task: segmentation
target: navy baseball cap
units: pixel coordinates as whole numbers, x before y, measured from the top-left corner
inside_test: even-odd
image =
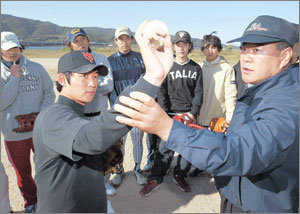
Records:
[[[82,35],[86,37],[87,37],[87,35],[83,29],[82,28],[74,27],[70,29],[69,30],[67,33],[67,39],[69,42],[73,42],[76,37],[80,35]]]
[[[86,51],[76,50],[77,51],[72,51],[64,55],[59,59],[58,66],[58,73],[62,73],[71,72],[80,73],[84,74],[96,69],[98,70],[99,75],[104,76],[108,75],[108,68],[104,65],[103,64],[97,65],[95,62],[92,54]]]
[[[263,16],[258,16],[255,20],[251,22],[243,33],[242,37],[228,41],[227,43],[238,42],[245,43],[243,42],[250,43],[259,43],[257,44],[263,43],[278,42],[282,41],[287,43],[292,47],[296,39],[296,32],[295,28],[292,23],[280,18],[272,16],[266,15],[261,15]]]

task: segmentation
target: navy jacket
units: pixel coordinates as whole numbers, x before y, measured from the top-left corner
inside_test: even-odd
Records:
[[[108,60],[111,66],[112,71],[113,75],[114,85],[114,89],[109,96],[110,104],[112,107],[117,98],[125,88],[129,86],[134,85],[142,74],[145,73],[145,67],[142,58],[141,54],[137,52],[135,52],[131,50],[128,54],[124,54],[120,52],[119,51],[112,55],[108,57]]]
[[[179,153],[187,160],[200,169],[205,170],[215,175],[216,185],[220,192],[235,205],[246,211],[257,212],[298,212],[299,198],[299,85],[293,80],[291,72],[282,72],[277,75],[247,89],[242,97],[237,100],[236,107],[227,134],[217,133],[205,129],[199,130],[191,129],[175,120],[167,143],[167,147]]]

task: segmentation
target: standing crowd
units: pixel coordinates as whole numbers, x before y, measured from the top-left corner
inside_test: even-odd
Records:
[[[299,60],[298,52],[299,38],[299,26],[277,17],[262,15],[251,22],[241,37],[228,42],[240,42],[241,53],[239,62],[233,66],[221,55],[222,44],[215,32],[203,36],[200,49],[206,58],[199,64],[188,57],[194,47],[190,33],[184,30],[177,31],[172,41],[169,33],[157,28],[147,37],[142,33],[147,21],[138,26],[135,37],[127,26],[117,27],[114,42],[118,48],[117,52],[108,57],[93,51],[89,45],[89,37],[83,28],[73,27],[67,33],[67,46],[71,51],[59,58],[56,85],[59,95],[56,101],[53,82],[43,66],[28,59],[22,53],[24,47],[13,32],[1,32],[1,127],[7,156],[17,175],[17,184],[24,199],[25,213],[42,212],[50,213],[63,212],[101,213],[114,212],[106,195],[116,195],[125,173],[122,161],[113,178],[104,174],[105,153],[118,142],[122,142],[121,157],[125,156],[126,135],[130,133],[133,149],[134,173],[137,184],[141,186],[140,195],[145,198],[158,189],[169,171],[175,152],[179,154],[172,174],[174,183],[182,192],[190,192],[191,188],[186,178],[204,173],[214,177],[216,187],[221,197],[221,212],[298,212],[299,206]],[[0,199],[0,213],[12,212],[8,195],[8,179],[1,162]],[[220,118],[224,119],[222,132],[212,131],[211,122]],[[164,38],[163,48],[156,49],[149,44],[159,37]],[[146,166],[142,166],[144,132],[148,153]],[[32,177],[30,155],[31,149],[34,153],[35,178]],[[135,38],[141,53],[132,50],[132,43]],[[187,123],[199,124],[203,129],[188,128]],[[176,120],[177,116],[184,118],[184,122]]]

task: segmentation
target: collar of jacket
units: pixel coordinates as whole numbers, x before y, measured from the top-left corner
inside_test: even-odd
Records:
[[[118,55],[124,57],[125,57],[131,54],[132,52],[132,50],[131,50],[127,53],[122,53],[119,51],[118,50]]]
[[[214,60],[210,62],[208,62],[205,58],[203,62],[205,66],[214,65],[215,64],[219,64],[221,62],[226,61],[224,57],[219,55],[218,56],[215,60]]]
[[[257,84],[253,85],[245,90],[244,94],[239,98],[238,99],[239,101],[243,99],[244,97],[249,96],[257,96],[255,95],[261,96],[271,91],[278,90],[279,90],[285,86],[290,85],[288,84],[293,84],[294,82],[291,77],[291,72],[284,72],[287,70],[285,70],[272,77],[265,80]]]
[[[84,117],[84,105],[82,105],[78,103],[73,100],[61,95],[59,95],[57,102],[57,103],[62,104],[68,106],[73,110],[75,111],[75,113],[82,117]]]

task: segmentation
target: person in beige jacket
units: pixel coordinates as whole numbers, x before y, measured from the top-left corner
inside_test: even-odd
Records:
[[[225,118],[227,124],[229,124],[231,120],[234,111],[237,93],[234,69],[227,61],[224,57],[219,55],[219,53],[222,49],[221,40],[217,36],[211,35],[216,32],[204,36],[201,45],[201,50],[205,57],[204,61],[200,65],[202,69],[203,75],[203,101],[197,123],[205,127],[208,127],[210,122],[213,118],[217,118],[221,117]],[[196,168],[191,170],[190,176],[197,176],[201,171]]]

